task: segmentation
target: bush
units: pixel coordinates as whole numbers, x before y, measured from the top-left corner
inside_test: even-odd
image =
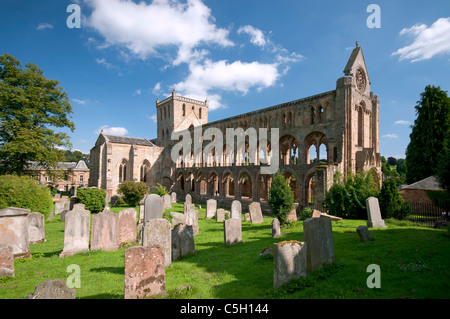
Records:
[[[11,207],[15,207],[29,209],[33,212],[41,212],[47,219],[53,207],[52,197],[49,190],[46,186],[40,185],[38,181],[28,176],[4,175],[0,177],[0,209]]]
[[[135,207],[139,204],[140,200],[144,198],[145,194],[147,194],[150,188],[143,182],[127,181],[123,181],[119,186],[118,193],[123,195],[123,199],[126,204],[131,207]]]
[[[81,203],[85,205],[85,209],[92,213],[96,213],[100,212],[105,208],[106,204],[105,196],[106,194],[105,190],[97,188],[79,188],[77,191],[77,203]]]
[[[280,221],[280,225],[286,223],[286,218],[289,213],[293,209],[294,197],[293,193],[283,175],[278,173],[273,176],[271,185],[270,196],[268,201],[271,208],[276,217]]]
[[[301,221],[303,221],[307,219],[312,217],[312,209],[308,207],[305,207],[302,211],[298,219]]]
[[[386,179],[383,183],[379,197],[380,210],[383,218],[394,218],[400,220],[405,219],[409,214],[411,210],[409,205],[404,201],[399,192],[397,188],[397,185],[394,180]]]
[[[163,186],[159,183],[158,182],[156,186],[154,186],[155,191],[154,189],[152,192],[152,194],[156,194],[160,196],[165,196],[163,195],[169,194],[169,192],[165,186]]]

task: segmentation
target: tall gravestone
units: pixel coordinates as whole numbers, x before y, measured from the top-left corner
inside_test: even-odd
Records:
[[[33,244],[43,242],[45,241],[45,219],[44,215],[38,212],[35,212],[28,214],[29,236],[29,242]]]
[[[242,206],[241,202],[237,200],[233,200],[231,206],[231,218],[235,218],[241,220],[242,218]]]
[[[112,251],[118,249],[118,238],[119,226],[118,215],[106,209],[101,212],[92,216],[91,246],[91,250],[97,250]]]
[[[242,241],[242,224],[240,219],[235,218],[231,218],[223,221],[224,225],[224,242],[226,246],[233,245],[238,243]]]
[[[170,194],[171,198],[171,202],[172,204],[177,203],[177,196],[176,192],[173,192]]]
[[[304,240],[308,246],[307,253],[307,264],[308,272],[313,271],[317,269],[322,268],[324,264],[330,264],[334,262],[334,246],[332,230],[331,220],[326,218],[309,218],[303,222]]]
[[[90,212],[84,209],[84,205],[75,205],[72,211],[68,211],[65,215],[64,240],[64,247],[60,257],[64,257],[83,252],[89,251],[90,220]]]
[[[188,255],[195,254],[195,244],[194,239],[193,230],[192,226],[184,224],[178,224],[172,231],[171,235],[172,249],[172,259],[177,260],[182,257]]]
[[[163,249],[164,254],[165,266],[170,266],[172,258],[171,247],[171,224],[168,220],[161,218],[151,219],[144,224],[143,229],[142,242],[142,246],[160,245]]]
[[[274,288],[278,288],[285,283],[293,279],[307,276],[307,254],[309,247],[304,242],[292,241],[284,241],[279,243],[275,243],[273,252],[274,262],[274,271],[273,284]]]
[[[217,200],[213,199],[209,199],[207,200],[206,211],[206,218],[209,219],[214,218],[216,214],[217,206]]]
[[[221,208],[220,208],[216,210],[216,221],[221,222],[223,222],[225,219],[225,210]]]
[[[172,208],[171,201],[171,196],[168,194],[164,194],[162,198],[163,198],[163,205],[164,209],[170,209]]]
[[[193,235],[195,236],[199,235],[198,213],[198,211],[197,210],[190,210],[184,214],[185,216],[185,222],[183,222],[187,225],[192,226],[193,230]]]
[[[164,248],[159,245],[142,246],[137,246],[131,247],[125,250],[124,290],[124,299],[140,299],[147,298],[164,293],[165,289],[165,267]]]
[[[386,228],[384,220],[381,218],[381,214],[379,205],[378,198],[374,197],[370,197],[366,199],[366,206],[368,218],[367,225],[367,227],[372,228],[376,228],[380,227],[382,228]]]
[[[164,209],[163,202],[162,198],[159,195],[155,194],[150,194],[145,198],[144,209],[144,224],[148,221],[152,219],[157,219],[162,218]]]
[[[278,219],[276,218],[274,218],[272,222],[272,238],[277,238],[281,236],[281,232],[280,223]]]
[[[0,210],[0,246],[9,246],[13,249],[14,258],[27,258],[31,256],[29,249],[29,231],[28,216],[32,210],[27,209],[12,207],[11,207]]]
[[[137,214],[135,208],[130,208],[122,210],[118,213],[119,232],[118,237],[118,245],[121,246],[127,243],[132,244],[136,242],[137,234],[136,216]]]
[[[262,214],[261,207],[259,202],[252,202],[249,206],[249,210],[251,222],[254,224],[256,224],[263,223],[263,219]]]

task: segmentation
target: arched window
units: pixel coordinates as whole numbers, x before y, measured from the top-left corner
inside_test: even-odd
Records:
[[[320,104],[319,109],[318,115],[319,117],[319,123],[322,123],[324,120],[324,109]]]
[[[361,105],[358,109],[358,146],[363,146],[364,136],[364,118],[363,109]]]
[[[123,160],[121,164],[119,166],[119,183],[120,183],[127,180],[127,161],[125,160]]]
[[[146,159],[142,165],[141,164],[140,171],[140,181],[145,183],[149,182],[149,178],[148,173],[150,166],[149,162]]]
[[[315,117],[316,113],[314,107],[312,107],[311,110],[311,116],[310,114],[311,118],[311,124],[314,124],[315,122]]]
[[[182,116],[185,116],[186,112],[186,106],[184,103],[182,106]]]

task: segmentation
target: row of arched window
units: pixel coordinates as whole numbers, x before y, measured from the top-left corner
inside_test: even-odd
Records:
[[[140,165],[139,170],[139,180],[140,182],[144,182],[146,183],[150,181],[149,176],[150,164],[146,160],[144,163]],[[119,168],[119,183],[121,183],[124,181],[130,180],[129,176],[127,174],[127,170],[129,165],[127,160],[124,159],[120,164],[118,170]]]

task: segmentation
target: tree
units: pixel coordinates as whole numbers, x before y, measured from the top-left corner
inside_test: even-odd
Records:
[[[63,152],[60,147],[71,148],[68,134],[54,131],[54,128],[69,128],[72,132],[76,128],[69,118],[72,111],[67,95],[57,81],[45,78],[42,70],[36,65],[29,63],[23,69],[17,58],[5,53],[0,59],[0,174],[16,173],[19,175],[26,174],[29,161],[36,161],[47,168],[56,168],[57,162],[64,159]]]
[[[278,172],[277,174],[273,175],[273,177],[271,185],[270,196],[268,201],[271,208],[276,217],[280,222],[282,224],[286,223],[288,215],[293,208],[294,199],[294,195],[287,182],[284,176]]]
[[[128,181],[124,181],[119,185],[118,192],[119,194],[123,195],[123,199],[126,204],[131,207],[134,207],[138,205],[140,200],[144,198],[145,194],[147,194],[150,188],[143,182]]]
[[[450,149],[446,149],[448,150],[443,154],[439,158],[436,170],[436,176],[439,183],[442,188],[448,190],[446,191],[450,192]],[[450,144],[449,139],[450,141],[450,136],[447,136],[447,145]]]
[[[397,159],[393,157],[388,157],[387,162],[390,166],[394,166],[397,165]]]
[[[93,213],[97,213],[101,211],[105,208],[106,204],[106,193],[104,189],[94,188],[78,188],[77,193],[77,202],[85,205],[85,209]]]
[[[442,154],[444,154],[450,145],[445,141],[445,137],[450,134],[450,100],[446,92],[437,87],[428,85],[423,93],[420,94],[421,98],[415,107],[417,116],[412,127],[412,131],[410,135],[410,142],[407,147],[406,152],[406,175],[407,183],[410,184],[435,174],[438,160]]]
[[[380,208],[383,218],[393,218],[401,220],[407,217],[410,212],[410,207],[403,199],[398,191],[396,182],[392,179],[386,179],[383,183],[380,193],[379,198],[379,202]]]

